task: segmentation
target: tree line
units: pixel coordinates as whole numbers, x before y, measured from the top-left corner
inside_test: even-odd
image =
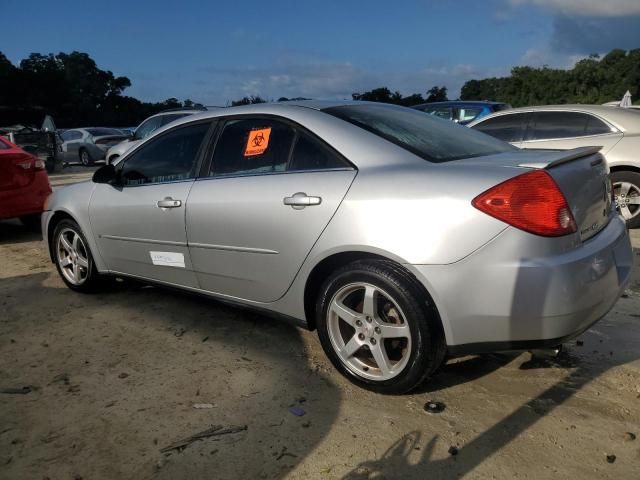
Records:
[[[37,124],[46,113],[52,115],[59,127],[90,125],[133,126],[145,118],[162,110],[200,105],[188,99],[183,101],[173,98],[160,102],[144,102],[123,93],[132,83],[126,76],[116,76],[110,71],[100,69],[88,54],[75,51],[70,53],[47,54],[32,53],[15,67],[0,51],[0,126],[15,124]],[[514,106],[573,103],[600,103],[620,99],[628,89],[635,98],[640,94],[640,48],[628,51],[615,49],[601,57],[595,54],[579,61],[570,69],[522,66],[514,67],[509,76],[469,80],[462,86],[460,100],[491,100],[509,103]],[[405,96],[384,86],[352,94],[353,99],[409,106],[448,99],[447,86],[434,86],[424,94],[416,93]],[[229,102],[232,106],[266,102],[262,96],[248,96]],[[277,101],[298,100],[303,99],[280,97]]]

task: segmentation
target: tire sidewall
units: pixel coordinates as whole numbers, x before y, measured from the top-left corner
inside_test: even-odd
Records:
[[[381,393],[403,393],[418,385],[434,368],[428,354],[434,349],[433,336],[426,311],[415,288],[403,281],[401,276],[388,269],[386,276],[376,272],[376,268],[370,268],[364,264],[352,269],[342,269],[323,284],[319,300],[316,307],[316,322],[319,337],[326,354],[332,363],[342,374],[361,387]],[[371,380],[359,376],[343,363],[334,348],[328,333],[327,314],[331,301],[338,290],[345,286],[357,282],[369,283],[383,290],[391,296],[403,312],[411,333],[411,350],[408,362],[401,373],[390,379],[382,381]]]
[[[98,273],[96,269],[91,250],[85,236],[79,226],[75,221],[68,219],[64,219],[56,224],[52,238],[52,249],[54,261],[57,270],[61,278],[67,286],[74,291],[87,292],[92,290],[97,282]],[[72,229],[79,235],[84,243],[87,254],[88,268],[87,278],[81,285],[75,285],[70,283],[62,273],[62,268],[59,263],[57,248],[59,235],[63,229]]]

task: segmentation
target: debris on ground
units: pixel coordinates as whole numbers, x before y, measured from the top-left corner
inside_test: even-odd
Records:
[[[288,409],[289,412],[294,415],[300,417],[305,415],[306,413],[306,411],[301,407],[297,406],[293,405],[295,406],[290,406]]]
[[[178,337],[182,337],[186,332],[186,330],[184,327],[180,327],[180,328],[174,331],[174,336],[180,338]]]
[[[584,341],[582,340],[577,340],[576,343],[577,346],[582,346],[584,345]]]
[[[287,447],[285,446],[283,446],[279,454],[277,454],[276,460],[278,461],[284,457],[287,456],[295,458],[297,458],[297,455],[287,451]]]
[[[32,389],[30,386],[25,386],[23,387],[8,387],[0,388],[0,393],[5,394],[26,394],[31,393]]]
[[[201,341],[204,343],[205,342],[210,338],[207,336],[205,336]]]
[[[636,440],[636,434],[635,434],[631,432],[625,432],[624,436],[624,440],[627,441],[632,441]]]
[[[448,449],[448,453],[452,456],[454,456],[458,455],[459,451],[457,447],[453,446],[452,446]]]
[[[214,408],[214,404],[210,403],[195,403],[197,404],[193,404],[193,408],[198,409],[209,409]]]
[[[208,429],[175,442],[159,450],[162,453],[166,453],[175,450],[181,450],[185,448],[195,441],[211,437],[237,433],[247,430],[247,425],[239,426],[231,426],[226,428],[221,425],[215,425]]]
[[[443,402],[435,401],[429,401],[424,405],[424,409],[427,413],[432,414],[438,414],[445,410],[446,406]]]
[[[118,375],[118,378],[123,379],[128,377],[130,375],[124,372],[123,372]]]
[[[611,454],[607,454],[606,457],[606,461],[611,464],[613,464],[616,460],[616,455]]]
[[[302,427],[305,428],[309,428],[311,425],[311,421],[307,421],[303,423],[302,422]]]
[[[69,375],[66,373],[62,373],[60,374],[55,376],[50,383],[51,384],[57,383],[61,382],[66,385],[69,385],[70,383]]]

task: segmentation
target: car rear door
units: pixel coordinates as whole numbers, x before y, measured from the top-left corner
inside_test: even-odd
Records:
[[[197,287],[197,282],[192,266],[187,245],[185,221],[186,202],[198,169],[202,146],[211,126],[211,121],[203,121],[177,127],[157,136],[126,157],[117,166],[119,179],[116,185],[97,184],[89,205],[90,218],[100,255],[111,271],[188,287]]]
[[[533,111],[531,117],[522,146],[522,148],[533,149],[570,149],[585,146],[603,146],[601,153],[605,154],[622,138],[623,134],[610,126],[597,117],[586,112],[564,111]]]
[[[287,291],[307,255],[340,204],[356,174],[354,167],[312,134],[283,120],[256,116],[245,116],[226,120],[221,126],[212,160],[191,190],[187,210],[187,233],[191,258],[201,288],[218,294],[261,302],[275,301]]]

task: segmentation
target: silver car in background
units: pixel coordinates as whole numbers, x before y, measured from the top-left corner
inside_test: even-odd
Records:
[[[565,152],[522,151],[482,133],[402,107],[365,102],[307,102],[244,106],[188,116],[161,129],[124,155],[117,165],[106,165],[96,172],[92,181],[57,190],[49,199],[42,225],[48,251],[67,287],[80,292],[98,291],[111,276],[131,277],[159,285],[176,287],[293,319],[318,333],[322,346],[337,369],[356,384],[383,393],[407,392],[418,385],[439,367],[447,355],[554,346],[583,332],[612,308],[630,279],[633,253],[624,223],[613,207],[608,168],[597,149],[587,148]]]
[[[499,112],[472,122],[469,127],[483,132],[522,148],[529,149],[568,149],[587,146],[602,146],[601,152],[605,157],[609,166],[614,187],[615,200],[623,217],[632,229],[640,227],[640,112],[636,110],[597,105],[558,105],[520,108]]]
[[[62,142],[62,155],[64,163],[74,163],[79,162],[86,166],[91,165],[96,161],[105,159],[106,152],[111,147],[130,137],[121,130],[111,128],[97,127],[70,129],[63,131],[60,135]]]
[[[111,146],[105,156],[107,165],[113,163],[126,152],[136,146],[143,140],[152,134],[156,130],[182,117],[196,113],[200,111],[195,109],[177,110],[173,109],[159,113],[148,118],[141,123],[135,130],[133,135]]]

